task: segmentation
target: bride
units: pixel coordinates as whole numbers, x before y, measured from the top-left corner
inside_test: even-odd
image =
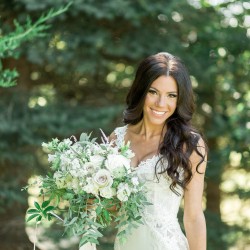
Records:
[[[191,124],[192,117],[194,110],[194,101],[192,87],[189,75],[184,65],[179,58],[164,52],[147,57],[138,67],[135,78],[126,99],[127,106],[124,112],[124,119],[125,126],[116,128],[110,136],[110,140],[114,140],[117,145],[130,141],[132,151],[136,154],[131,161],[131,169],[136,171],[141,181],[146,182],[146,194],[149,201],[153,204],[145,207],[142,215],[144,223],[129,235],[125,244],[120,244],[118,237],[115,241],[114,250],[206,250],[206,225],[202,207],[202,197],[204,185],[204,176],[206,165],[206,146],[201,136]],[[184,201],[184,220],[185,236],[183,233],[177,219],[177,215],[182,198]],[[96,246],[86,245],[80,250],[93,250]]]

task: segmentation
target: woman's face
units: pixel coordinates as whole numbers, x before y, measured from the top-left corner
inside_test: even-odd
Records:
[[[148,122],[155,125],[163,125],[168,118],[173,114],[177,106],[178,90],[177,84],[174,78],[170,76],[160,76],[152,83],[150,88],[146,96],[144,105],[143,110],[143,119]]]

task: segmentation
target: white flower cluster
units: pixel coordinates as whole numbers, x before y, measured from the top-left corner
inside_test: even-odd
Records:
[[[87,193],[92,194],[97,197],[110,198],[116,197],[123,202],[128,200],[131,194],[139,191],[139,182],[137,176],[131,172],[130,163],[130,159],[134,156],[133,152],[129,149],[129,144],[123,145],[119,148],[111,143],[105,142],[107,143],[98,144],[94,141],[90,141],[88,136],[84,135],[80,141],[73,144],[69,139],[66,139],[61,142],[55,138],[50,144],[43,143],[43,147],[51,152],[48,156],[48,160],[51,164],[54,171],[53,179],[54,179],[58,189],[67,189],[71,190],[76,194]]]

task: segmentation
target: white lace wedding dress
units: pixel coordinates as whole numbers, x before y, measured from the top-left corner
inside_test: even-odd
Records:
[[[177,215],[182,197],[183,197],[183,192],[181,188],[177,189],[181,195],[179,196],[170,190],[169,186],[171,182],[170,178],[166,176],[159,176],[159,182],[155,176],[155,166],[159,157],[156,155],[142,162],[135,168],[132,170],[136,171],[141,181],[146,181],[147,197],[148,201],[152,203],[153,205],[146,206],[145,210],[143,214],[144,224],[133,231],[131,235],[129,235],[126,244],[120,244],[119,239],[116,239],[114,249],[117,250],[189,250],[187,239],[182,232],[178,222]],[[117,137],[116,143],[119,145],[124,141],[125,133],[126,135],[127,126],[115,128],[115,133]]]
[[[179,196],[170,190],[169,186],[171,182],[170,178],[166,176],[160,176],[158,180],[155,176],[155,165],[160,156],[156,155],[144,161],[143,161],[135,168],[132,169],[136,171],[141,181],[145,182],[147,191],[146,195],[149,202],[153,204],[153,205],[146,206],[143,215],[144,224],[133,230],[131,235],[129,235],[125,244],[121,244],[117,237],[115,241],[114,250],[189,250],[188,243],[186,238],[181,230],[177,217],[178,212],[181,200],[183,196],[183,192],[181,188],[178,188]],[[120,145],[123,143],[127,128],[127,126],[115,128],[116,140],[116,144]],[[95,250],[96,246],[88,244],[79,249],[81,250]]]

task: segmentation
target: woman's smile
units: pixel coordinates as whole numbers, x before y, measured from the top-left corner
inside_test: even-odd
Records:
[[[157,116],[161,117],[165,115],[167,111],[158,111],[154,109],[151,108],[152,113],[156,115]]]
[[[178,93],[178,89],[177,84],[174,78],[170,76],[163,75],[157,78],[151,85],[146,97],[143,110],[143,114],[144,120],[152,124],[157,125],[161,125],[175,112],[177,105]]]

